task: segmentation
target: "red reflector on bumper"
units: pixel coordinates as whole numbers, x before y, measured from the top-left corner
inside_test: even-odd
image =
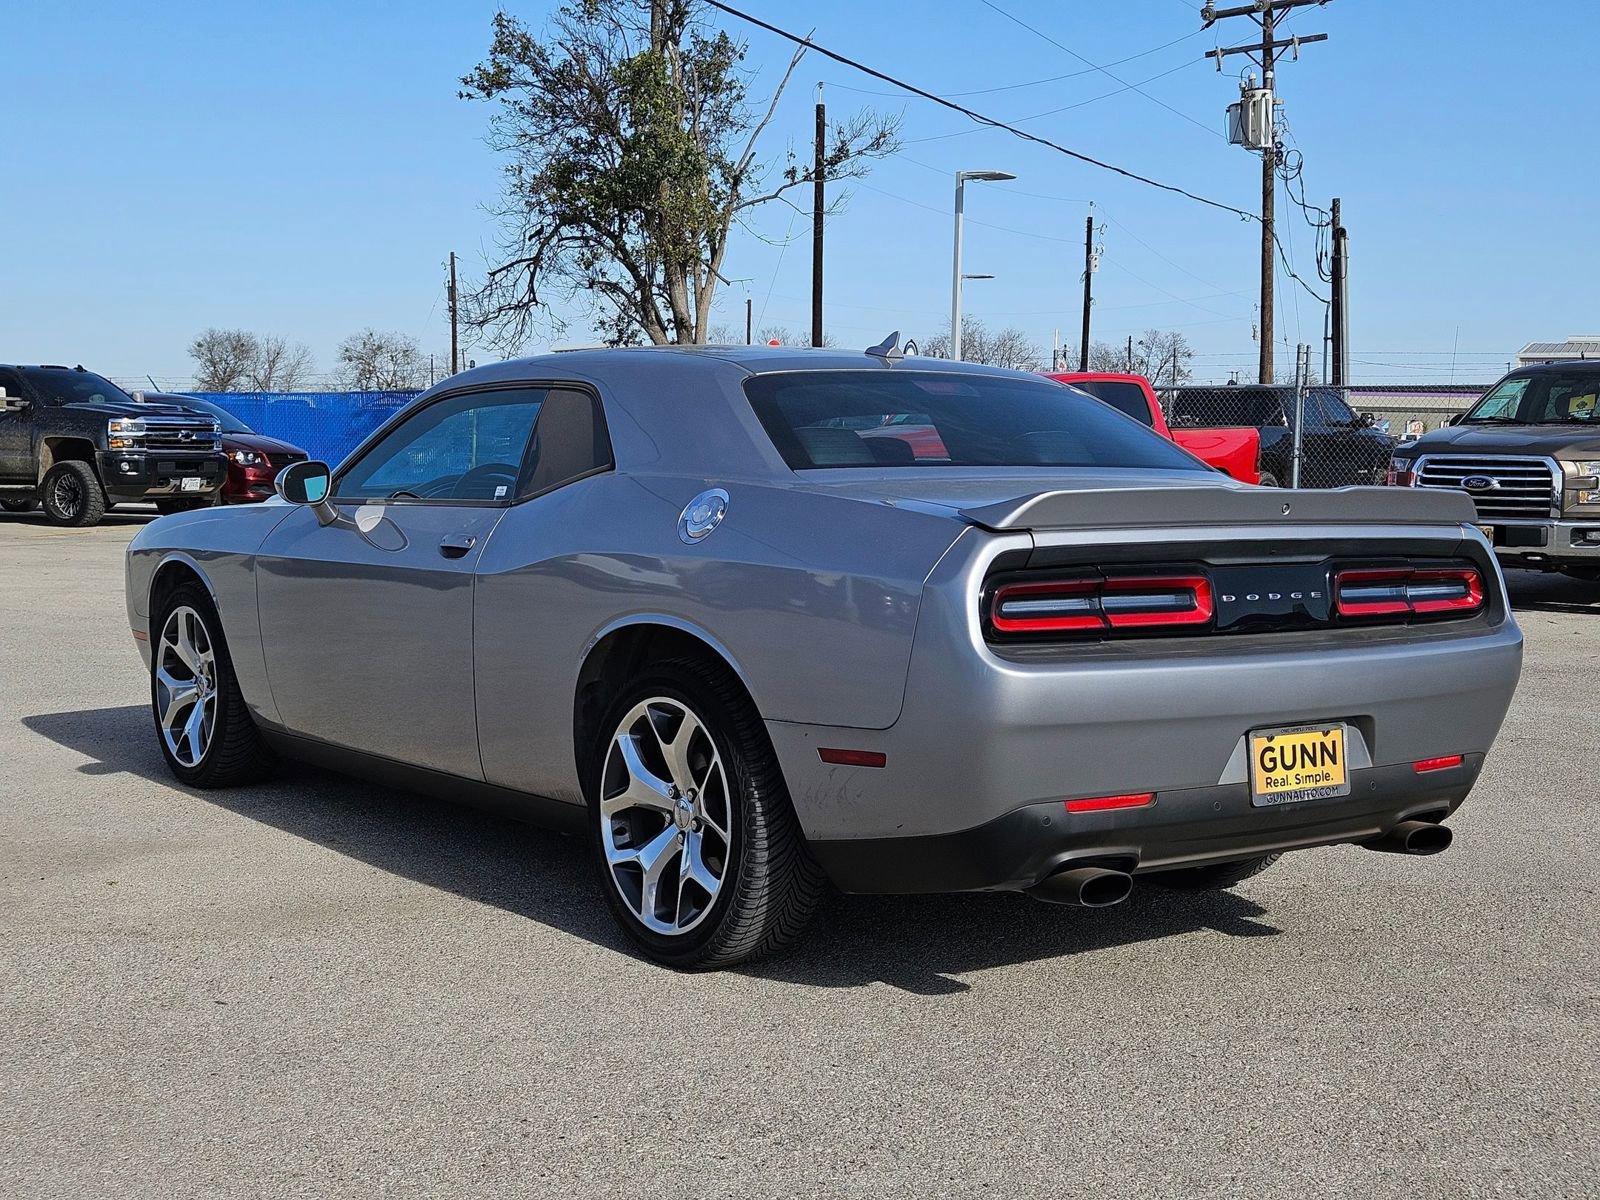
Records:
[[[877,768],[886,767],[886,754],[874,751],[819,747],[818,754],[823,762],[835,765],[844,765]]]
[[[1463,762],[1463,756],[1459,754],[1418,760],[1412,764],[1416,773],[1423,773],[1448,769],[1460,766]]]
[[[1138,793],[1068,800],[1064,802],[1067,812],[1087,812],[1142,807],[1152,804],[1154,800],[1154,793]]]

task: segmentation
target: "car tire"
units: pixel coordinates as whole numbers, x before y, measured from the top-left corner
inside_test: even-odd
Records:
[[[1152,882],[1175,889],[1200,891],[1225,890],[1265,871],[1281,857],[1277,852],[1232,862],[1166,871],[1150,876]]]
[[[604,717],[592,755],[588,804],[593,857],[608,906],[631,939],[653,960],[680,970],[706,970],[775,954],[797,941],[825,893],[825,877],[808,850],[763,722],[739,681],[726,666],[689,657],[654,663],[620,695]]]
[[[1261,472],[1259,476],[1259,486],[1276,488],[1281,486],[1277,478],[1269,472]]]
[[[12,514],[25,514],[33,511],[37,503],[34,498],[26,499],[8,499],[0,500],[0,509]]]
[[[87,462],[68,460],[57,464],[47,473],[41,485],[41,503],[47,519],[54,525],[68,527],[89,527],[99,523],[106,511],[106,496],[92,467]]]
[[[152,615],[151,702],[158,743],[171,773],[184,785],[204,789],[230,787],[256,782],[268,776],[276,759],[263,740],[240,692],[217,611],[204,587],[189,580],[166,595]],[[183,686],[201,680],[199,688]]]

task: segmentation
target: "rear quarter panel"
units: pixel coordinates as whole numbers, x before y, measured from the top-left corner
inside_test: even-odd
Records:
[[[1257,484],[1260,477],[1260,435],[1258,430],[1246,427],[1189,429],[1181,427],[1172,431],[1171,435],[1176,444],[1232,477],[1246,483]]]
[[[482,551],[476,601],[476,658],[480,745],[488,781],[576,803],[582,802],[572,743],[572,716],[578,676],[586,654],[607,632],[644,621],[676,627],[701,637],[731,662],[766,719],[877,729],[891,726],[899,717],[923,582],[962,527],[950,518],[759,482],[610,473],[593,477],[510,509]],[[685,544],[677,535],[678,516],[694,495],[715,485],[729,493],[728,515],[716,531],[699,544]]]

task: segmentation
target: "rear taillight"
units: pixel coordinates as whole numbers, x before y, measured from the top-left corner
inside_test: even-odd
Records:
[[[1482,576],[1475,567],[1399,567],[1347,569],[1336,572],[1334,587],[1335,610],[1341,618],[1468,616],[1482,609],[1485,600]]]
[[[1004,635],[1055,634],[1080,635],[1125,631],[1195,628],[1210,625],[1215,610],[1210,579],[1198,574],[1101,575],[1050,580],[1033,580],[1002,584],[993,590],[988,615],[994,632]]]

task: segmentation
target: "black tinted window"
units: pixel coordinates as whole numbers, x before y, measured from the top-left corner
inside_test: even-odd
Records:
[[[748,398],[780,453],[792,469],[913,466],[1086,466],[1204,471],[1205,467],[1152,431],[1072,389],[1047,380],[896,368],[892,370],[796,372],[756,376],[744,384]]]
[[[1083,391],[1148,426],[1153,424],[1149,404],[1142,388],[1132,382],[1102,380],[1074,381],[1069,385]]]
[[[610,445],[599,401],[589,393],[573,388],[552,388],[546,396],[535,427],[533,444],[530,450],[530,472],[525,494],[536,494],[613,465]]]
[[[24,368],[21,373],[38,398],[49,404],[104,402],[131,403],[133,397],[111,382],[91,372],[60,368]]]
[[[1221,427],[1232,426],[1263,427],[1287,424],[1281,401],[1276,392],[1265,389],[1220,387],[1176,392],[1173,398],[1170,411],[1171,423],[1179,425]]]

